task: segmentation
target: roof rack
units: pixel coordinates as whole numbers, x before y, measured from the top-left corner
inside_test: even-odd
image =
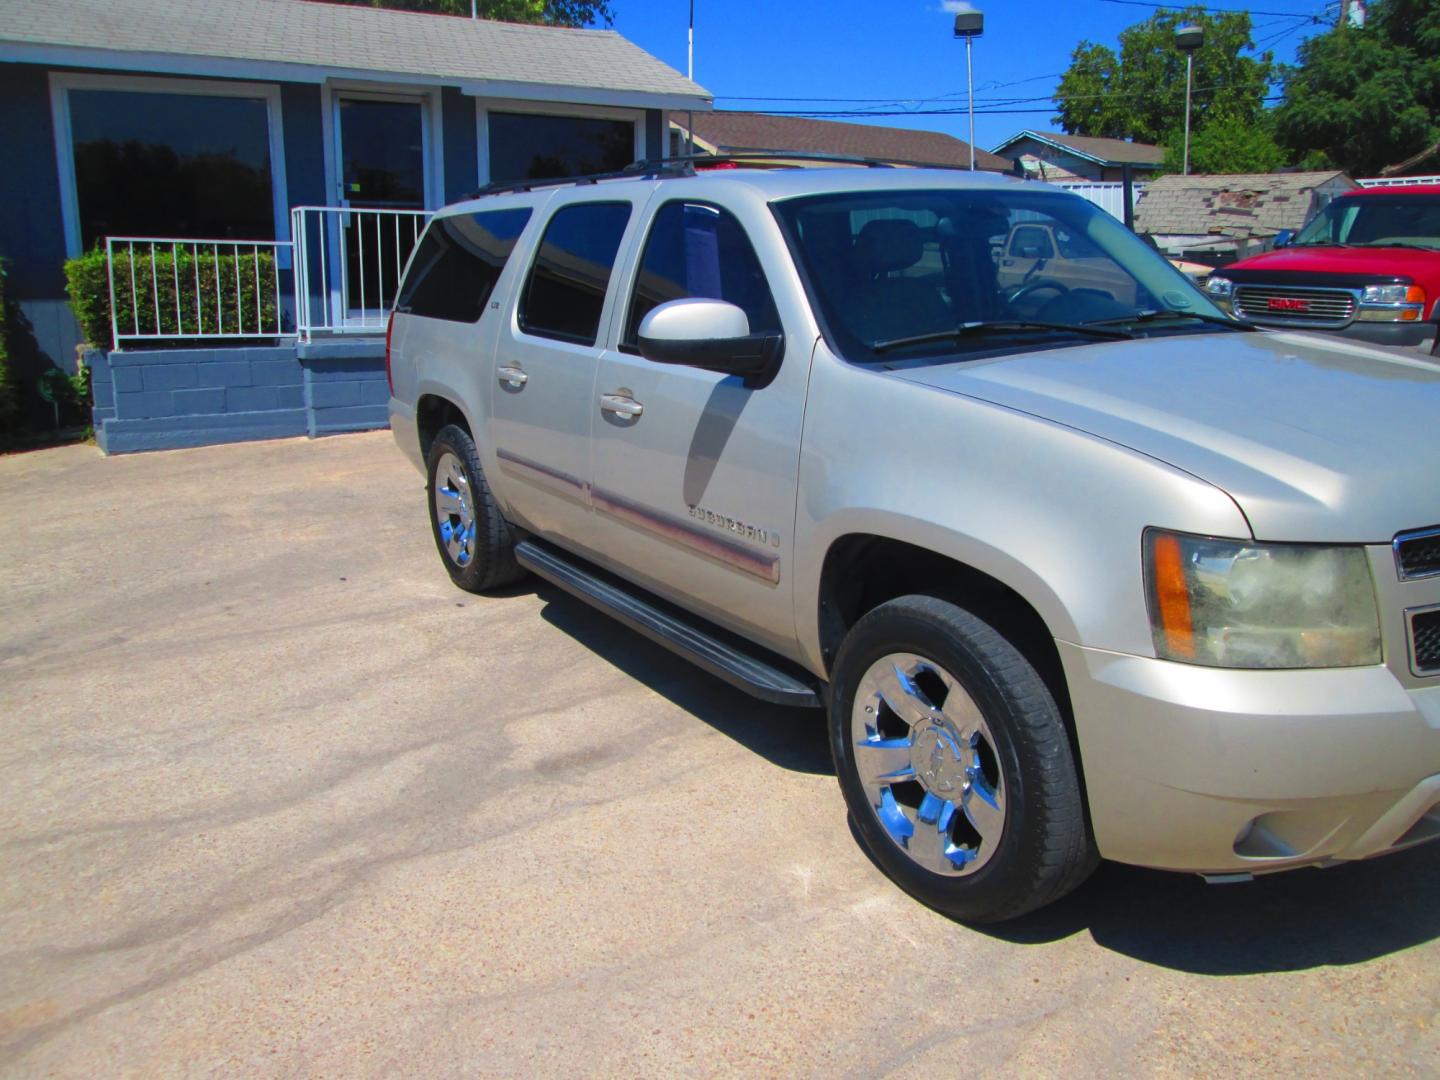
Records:
[[[964,171],[966,167],[950,164],[846,155],[807,151],[761,150],[742,149],[713,154],[703,153],[676,156],[658,160],[639,160],[620,170],[610,172],[494,183],[463,195],[462,200],[491,195],[528,192],[537,188],[590,185],[609,180],[632,179],[654,179],[695,175],[699,166],[731,165],[745,167],[798,168],[810,163],[860,166],[868,168],[932,168]]]

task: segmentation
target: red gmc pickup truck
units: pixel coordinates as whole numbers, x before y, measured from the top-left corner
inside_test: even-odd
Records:
[[[1436,336],[1440,315],[1440,186],[1409,185],[1355,190],[1334,199],[1292,239],[1279,235],[1276,250],[1225,266],[1209,278],[1206,287],[1211,298],[1246,320],[1268,327],[1331,331],[1379,344],[1413,346]]]

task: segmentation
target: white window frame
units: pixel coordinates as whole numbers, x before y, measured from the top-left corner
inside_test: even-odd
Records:
[[[274,239],[285,244],[291,239],[285,164],[283,123],[280,86],[274,84],[97,73],[51,72],[49,78],[53,128],[59,175],[62,217],[67,257],[74,258],[82,254],[80,220],[69,96],[69,90],[87,90],[181,94],[215,97],[233,97],[265,100],[266,104],[274,220]],[[289,268],[289,247],[277,248],[282,264]]]
[[[647,148],[646,137],[646,110],[616,107],[489,98],[476,100],[477,148],[478,152],[477,171],[479,186],[483,188],[491,182],[489,143],[489,112],[518,113],[562,117],[607,119],[631,122],[635,131],[633,160],[645,160]]]

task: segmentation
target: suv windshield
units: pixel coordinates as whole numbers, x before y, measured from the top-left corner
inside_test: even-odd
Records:
[[[998,190],[951,189],[860,192],[796,198],[775,204],[830,343],[846,358],[860,362],[905,360],[983,350],[989,353],[1094,342],[1098,325],[1127,332],[1105,334],[1112,337],[1211,332],[1233,325],[1184,276],[1110,215],[1081,198],[1018,187]]]
[[[1440,250],[1440,188],[1434,196],[1398,195],[1367,195],[1359,197],[1342,197],[1331,202],[1301,230],[1291,245],[1410,246]]]

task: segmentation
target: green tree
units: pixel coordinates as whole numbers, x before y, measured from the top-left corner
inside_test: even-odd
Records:
[[[1381,168],[1409,157],[1440,140],[1440,0],[1374,0],[1364,29],[1341,25],[1300,45],[1297,65],[1282,70],[1283,100],[1275,110],[1276,137],[1293,159],[1309,165],[1339,167],[1357,176],[1375,175]]]
[[[477,13],[482,19],[572,27],[584,27],[600,21],[608,25],[613,21],[613,11],[609,0],[477,0]],[[442,14],[470,16],[472,0],[327,0],[355,5]]]
[[[1184,124],[1186,59],[1173,40],[1176,27],[1190,23],[1204,28],[1204,45],[1195,53],[1192,125],[1197,131],[1211,122],[1226,121],[1253,124],[1260,120],[1274,66],[1272,54],[1241,55],[1252,48],[1250,16],[1244,12],[1210,14],[1201,6],[1161,12],[1119,34],[1119,54],[1107,46],[1083,40],[1074,51],[1070,67],[1061,78],[1056,95],[1060,114],[1053,119],[1071,134],[1125,138],[1159,145]]]
[[[1272,135],[1269,122],[1247,123],[1238,119],[1224,118],[1208,122],[1204,127],[1192,132],[1190,150],[1190,169],[1192,173],[1207,174],[1266,173],[1275,171],[1286,164],[1286,154]],[[1183,130],[1177,130],[1170,135],[1165,144],[1164,171],[1174,173],[1182,172],[1184,145]]]

